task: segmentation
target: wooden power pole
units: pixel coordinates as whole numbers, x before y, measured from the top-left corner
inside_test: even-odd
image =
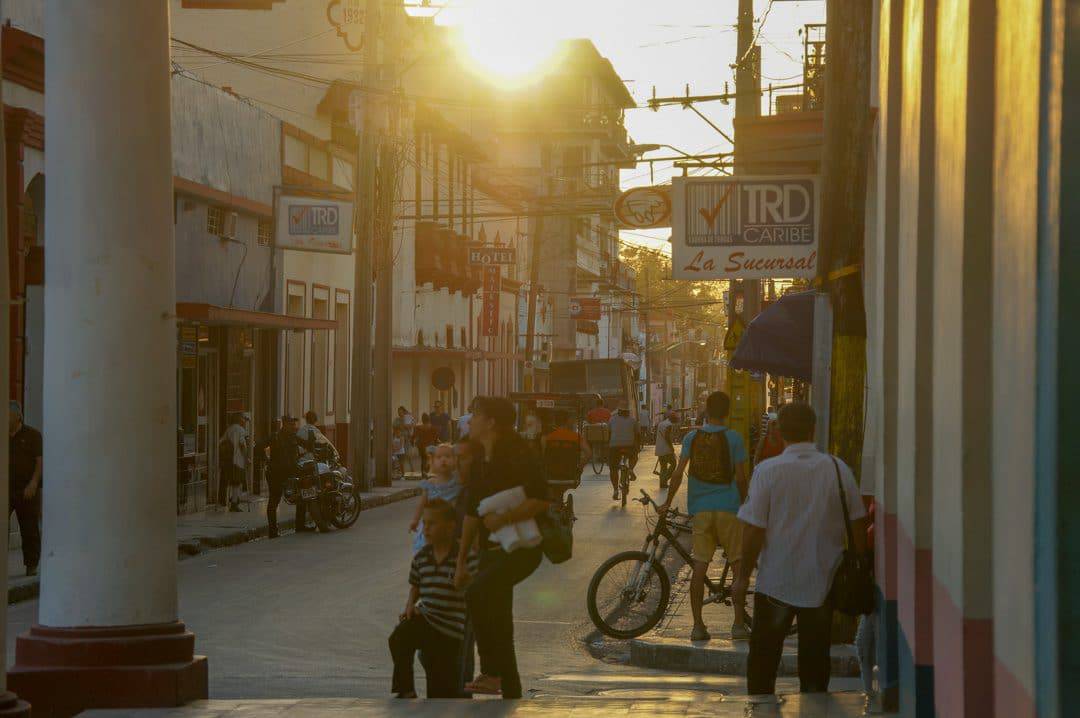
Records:
[[[398,180],[399,148],[394,145],[398,140],[398,97],[390,91],[382,95],[389,98],[386,140],[379,149],[378,183],[375,236],[375,276],[376,280],[373,402],[375,485],[389,487],[392,483],[391,461],[392,451],[391,420],[392,416],[393,274],[394,253],[393,244]],[[398,3],[387,4],[388,14],[381,18],[381,32],[383,51],[380,79],[380,89],[393,90],[396,83],[398,42],[402,11]]]
[[[535,382],[535,366],[534,349],[536,329],[536,315],[540,267],[540,253],[544,229],[544,212],[549,191],[550,154],[549,148],[541,147],[541,185],[535,225],[530,244],[529,273],[529,291],[528,295],[525,346],[525,361],[534,368],[525,371],[524,391],[529,392],[536,391]]]
[[[871,136],[870,99],[872,0],[829,0],[826,33],[825,121],[822,171],[821,246],[818,278],[830,294],[833,316],[832,369],[830,411],[830,449],[857,472],[860,468],[864,427],[863,399],[866,370],[866,324],[863,297],[862,271],[868,163]]]
[[[378,152],[376,108],[371,91],[379,82],[378,46],[381,0],[366,0],[363,59],[364,64],[361,89],[370,91],[360,97],[361,106],[356,173],[354,213],[356,243],[355,254],[351,407],[349,430],[349,455],[355,479],[361,489],[370,489],[373,483],[368,467],[371,453],[372,319],[373,249],[376,241],[375,210],[375,183]]]

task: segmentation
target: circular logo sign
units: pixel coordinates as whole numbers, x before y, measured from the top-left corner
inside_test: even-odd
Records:
[[[441,391],[446,391],[452,388],[455,382],[455,376],[452,369],[446,366],[437,368],[433,371],[431,380],[433,387]]]
[[[664,227],[671,225],[671,201],[668,187],[635,187],[622,193],[615,201],[613,210],[617,220],[624,228],[641,229]]]

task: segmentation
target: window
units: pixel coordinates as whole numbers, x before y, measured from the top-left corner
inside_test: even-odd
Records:
[[[324,150],[309,146],[308,150],[308,173],[320,179],[329,181],[330,177],[330,166],[329,157],[326,151]]]
[[[272,230],[273,224],[271,220],[267,219],[261,219],[258,221],[257,240],[258,245],[263,246],[271,246],[272,242]]]
[[[339,290],[336,295],[335,316],[337,327],[334,332],[334,351],[335,355],[334,370],[334,412],[339,421],[344,421],[348,415],[349,397],[349,357],[350,293]]]
[[[316,330],[311,332],[311,387],[310,408],[319,416],[320,422],[325,418],[327,411],[328,379],[328,362],[329,338],[327,330]],[[329,319],[329,289],[324,287],[313,287],[311,315],[313,319]]]
[[[304,344],[305,332],[301,330],[286,332],[286,394],[285,403],[287,412],[290,416],[299,417],[304,414],[303,397],[304,375]],[[291,316],[301,317],[305,316],[305,284],[287,280],[287,296],[286,313]]]
[[[222,236],[225,232],[225,212],[224,208],[217,206],[209,206],[207,209],[207,232],[213,236]]]
[[[446,325],[445,329],[446,339],[446,348],[453,348],[454,344],[454,327],[451,325]]]

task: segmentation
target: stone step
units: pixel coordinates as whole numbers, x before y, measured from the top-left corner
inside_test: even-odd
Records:
[[[650,634],[630,641],[630,663],[635,666],[674,671],[685,671],[736,676],[745,676],[749,646],[749,641],[735,641],[718,637],[708,641],[691,642],[687,639]],[[832,666],[831,675],[835,677],[859,677],[859,663],[854,647],[850,645],[833,645],[832,650]],[[797,676],[797,642],[790,638],[785,644],[778,675],[783,676]]]

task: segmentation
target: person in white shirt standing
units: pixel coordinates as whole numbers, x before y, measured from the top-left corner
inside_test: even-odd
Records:
[[[225,477],[228,485],[229,512],[240,512],[240,501],[246,476],[247,449],[249,438],[247,426],[248,418],[246,414],[235,414],[219,443],[226,456],[231,455],[231,460],[224,464],[228,470]]]
[[[866,553],[866,515],[852,471],[841,461],[818,450],[813,443],[816,418],[812,408],[803,403],[785,405],[779,412],[779,430],[785,445],[783,454],[758,464],[751,481],[748,498],[737,514],[743,525],[741,571],[736,592],[745,593],[752,569],[758,566],[747,674],[748,694],[773,694],[784,642],[794,618],[798,618],[798,668],[801,692],[827,692],[830,674],[830,638],[833,611],[830,600],[831,584],[842,559],[846,534],[841,495],[847,503],[857,552]]]

